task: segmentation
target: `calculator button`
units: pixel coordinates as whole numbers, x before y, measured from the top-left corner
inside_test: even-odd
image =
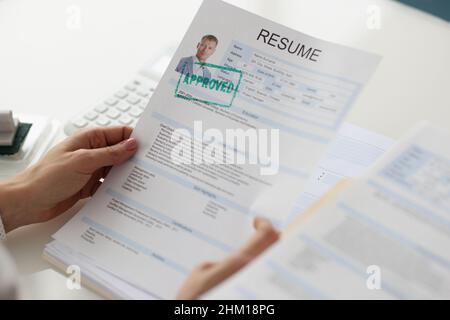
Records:
[[[126,89],[130,91],[134,91],[136,90],[136,86],[133,84],[128,84],[125,86],[125,90]]]
[[[96,111],[100,113],[103,113],[108,110],[108,107],[102,104],[100,105],[99,105],[94,108],[95,110]]]
[[[72,121],[72,124],[78,128],[82,128],[88,125],[88,123],[85,119],[81,118],[78,119],[74,121]]]
[[[128,95],[129,94],[125,91],[123,90],[119,90],[121,91],[116,92],[115,96],[121,99],[123,99],[127,97]]]
[[[138,105],[138,107],[142,110],[144,110],[146,107],[148,103],[148,101],[141,101]]]
[[[84,118],[90,121],[91,121],[95,120],[98,116],[99,115],[95,112],[91,111],[87,113],[84,116]]]
[[[129,103],[134,105],[140,102],[141,100],[140,98],[134,97],[130,97],[125,101],[129,102]]]
[[[133,121],[133,119],[127,115],[123,115],[119,120],[120,123],[126,125],[128,125],[132,123]]]
[[[113,119],[117,119],[120,115],[120,112],[115,109],[110,109],[106,114],[109,118]]]
[[[97,119],[96,123],[101,126],[106,126],[111,123],[111,121],[105,117],[104,116],[100,116],[98,120]]]
[[[119,110],[123,112],[129,111],[128,110],[132,107],[129,104],[124,101],[119,101],[118,105],[115,107]]]
[[[115,98],[112,97],[108,99],[104,102],[110,106],[113,106],[117,104],[118,102],[119,101]]]
[[[144,98],[149,96],[149,93],[144,91],[137,91],[137,95],[142,96],[140,97],[144,97]]]
[[[140,108],[137,108],[135,107],[128,113],[132,116],[137,118],[140,117],[143,112]]]

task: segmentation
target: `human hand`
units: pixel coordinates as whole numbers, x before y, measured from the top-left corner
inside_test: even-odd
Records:
[[[206,262],[201,264],[194,269],[181,287],[176,298],[182,300],[195,299],[222,282],[245,266],[278,240],[279,234],[268,220],[263,218],[255,218],[254,223],[255,232],[248,242],[239,249],[220,262]]]
[[[137,142],[134,138],[129,139],[133,128],[118,126],[111,127],[88,129],[68,138],[50,150],[45,157],[36,164],[15,176],[5,181],[0,183],[0,212],[6,233],[21,226],[46,221],[57,216],[71,207],[79,200],[93,195],[101,184],[100,179],[105,177],[112,166],[122,163],[134,155],[137,150]]]

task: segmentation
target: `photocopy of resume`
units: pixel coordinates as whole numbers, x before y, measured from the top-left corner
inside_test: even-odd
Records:
[[[296,203],[291,211],[291,215],[284,222],[285,227],[289,225],[302,214],[306,213],[307,209],[341,181],[346,179],[359,177],[363,173],[394,144],[394,140],[387,137],[349,123],[343,123],[340,128],[335,138],[329,145],[324,157],[319,161],[318,165],[310,177],[309,181],[303,190]]]
[[[379,62],[378,56],[314,38],[262,18],[218,0],[207,0],[201,6],[132,134],[140,142],[137,154],[125,164],[114,168],[95,195],[73,219],[54,235],[54,239],[90,259],[98,266],[159,298],[173,298],[184,279],[199,262],[219,260],[245,242],[253,232],[252,221],[255,216],[265,216],[279,226],[287,218],[322,154]]]
[[[422,126],[385,156],[369,174],[346,187],[326,202],[295,228],[289,235],[252,265],[210,294],[207,298],[226,299],[232,298],[257,299],[450,299],[450,148],[448,144],[450,132],[429,126]]]

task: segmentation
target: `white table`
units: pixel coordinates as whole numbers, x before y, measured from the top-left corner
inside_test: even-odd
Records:
[[[179,42],[199,6],[200,0],[129,1],[123,0],[74,0],[69,2],[57,0],[34,1],[16,0],[2,0],[0,4],[0,106],[14,109],[18,112],[31,112],[49,115],[61,121],[104,98],[130,78],[151,57],[156,55],[161,48]],[[379,54],[384,57],[376,73],[350,113],[348,120],[356,124],[392,137],[397,138],[418,121],[426,119],[450,129],[450,23],[389,0],[240,0],[231,2],[305,33]],[[86,289],[68,291],[63,277],[41,258],[44,245],[50,241],[50,236],[68,220],[81,205],[47,223],[23,228],[11,233],[6,243],[16,261],[21,278],[22,298],[99,298],[96,294]],[[377,22],[368,11],[380,13],[380,29],[369,29],[366,24],[376,27]]]

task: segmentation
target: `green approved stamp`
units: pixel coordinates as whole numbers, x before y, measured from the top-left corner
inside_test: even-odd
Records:
[[[231,107],[240,85],[243,74],[241,70],[223,66],[207,63],[202,63],[196,62],[195,64],[199,66],[200,69],[209,68],[215,71],[215,76],[211,76],[207,77],[195,74],[186,73],[182,70],[175,89],[175,97],[187,100],[201,102],[210,105],[225,107]]]

